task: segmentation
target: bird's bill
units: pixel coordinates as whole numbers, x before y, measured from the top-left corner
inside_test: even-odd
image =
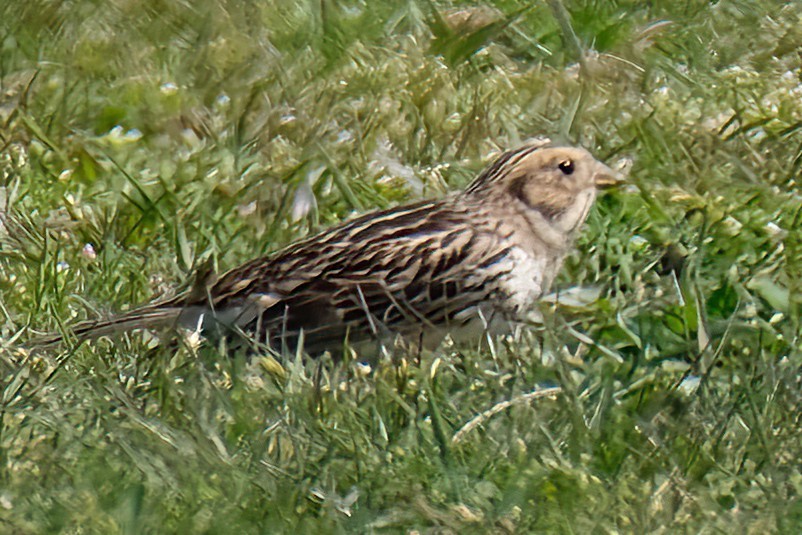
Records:
[[[621,185],[625,181],[623,175],[600,163],[594,177],[594,181],[597,188],[602,189],[610,189]]]

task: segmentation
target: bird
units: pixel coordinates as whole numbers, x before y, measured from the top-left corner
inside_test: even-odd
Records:
[[[436,348],[448,334],[456,342],[480,340],[485,336],[502,334],[527,321],[540,298],[548,292],[601,190],[620,184],[621,176],[581,147],[557,145],[538,139],[501,154],[464,189],[439,199],[423,200],[366,214],[341,223],[266,256],[256,258],[174,297],[145,305],[109,319],[80,322],[71,329],[78,342],[138,329],[165,329],[177,326],[200,331],[204,337],[242,342],[278,353],[342,356],[346,347],[372,351],[402,341],[419,348]],[[63,335],[55,335],[47,344],[63,342]]]

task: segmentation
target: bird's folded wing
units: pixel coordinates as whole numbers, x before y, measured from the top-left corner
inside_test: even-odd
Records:
[[[412,337],[435,328],[445,330],[471,320],[470,312],[491,297],[496,287],[495,280],[503,271],[475,268],[493,264],[506,253],[495,238],[464,227],[457,233],[451,228],[374,243],[372,247],[360,249],[341,248],[331,258],[317,258],[309,270],[296,270],[288,275],[285,264],[295,262],[294,258],[278,257],[244,266],[238,272],[227,274],[211,292],[215,314],[247,332],[255,332],[260,340],[276,347],[294,347],[303,333],[305,350],[314,353],[340,344],[346,339],[351,342],[392,337],[397,334]],[[306,255],[306,250],[295,250],[293,255]]]

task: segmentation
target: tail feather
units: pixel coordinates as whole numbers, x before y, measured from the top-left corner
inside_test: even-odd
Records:
[[[139,329],[157,329],[175,326],[179,320],[183,309],[177,306],[165,306],[165,304],[161,304],[143,307],[105,320],[93,320],[81,322],[71,328],[72,334],[79,342],[90,340],[105,336],[111,336]],[[35,349],[47,349],[63,343],[66,337],[60,333],[32,340],[30,345]]]

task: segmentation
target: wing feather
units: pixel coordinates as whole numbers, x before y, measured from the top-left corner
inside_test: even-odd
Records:
[[[441,203],[428,202],[356,220],[327,232],[324,237],[299,243],[272,256],[256,260],[224,275],[209,293],[215,297],[213,307],[217,311],[247,306],[258,307],[254,314],[243,315],[236,326],[247,332],[258,329],[257,339],[267,340],[276,348],[297,343],[303,330],[305,349],[312,353],[331,349],[332,341],[348,339],[353,342],[396,335],[413,336],[436,325],[446,328],[458,315],[488,299],[496,288],[476,275],[475,266],[496,264],[508,253],[494,233],[466,224],[467,214],[457,212]]]

